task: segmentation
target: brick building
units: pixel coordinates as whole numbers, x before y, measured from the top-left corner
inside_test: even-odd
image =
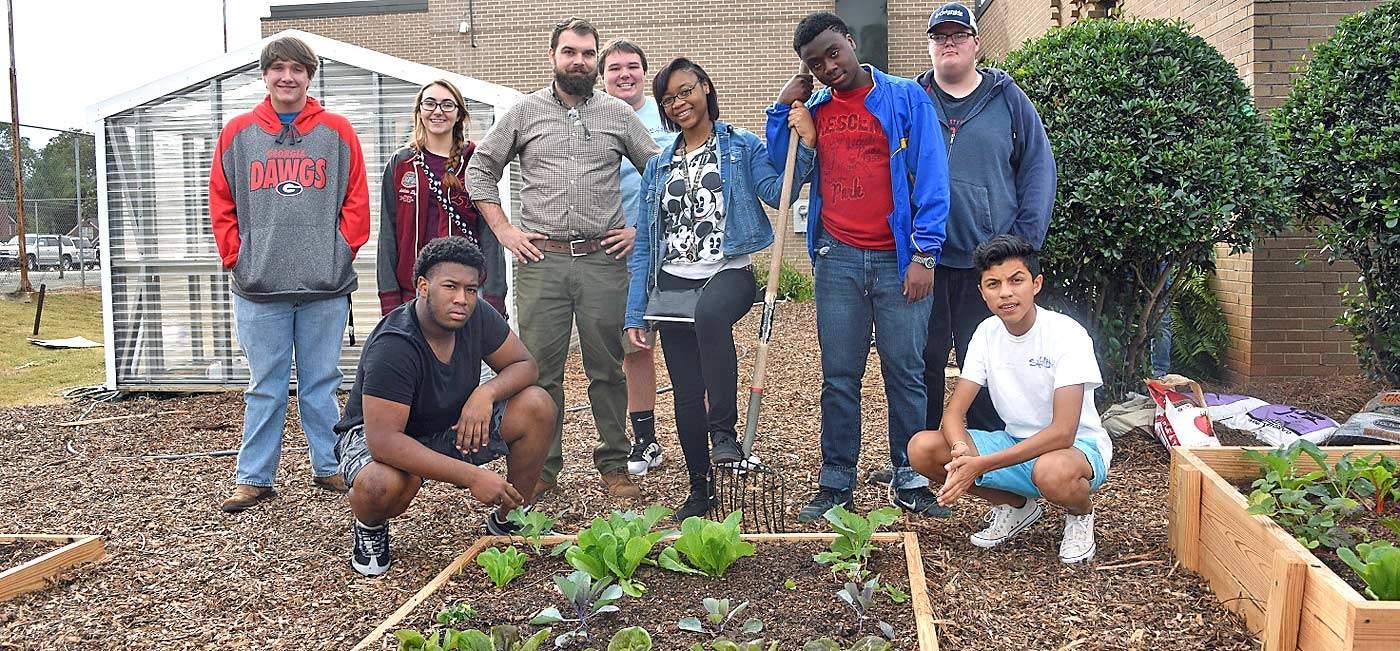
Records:
[[[373,0],[274,7],[262,27],[264,35],[292,27],[528,92],[549,82],[548,38],[554,24],[568,15],[585,16],[598,27],[604,39],[620,36],[636,41],[646,50],[653,70],[674,56],[687,56],[702,64],[716,81],[724,119],[761,134],[765,109],[798,65],[791,44],[793,26],[810,11],[837,11],[853,25],[863,58],[896,75],[913,76],[929,67],[925,33],[928,14],[940,2],[927,0],[729,0],[663,0],[542,2],[538,0]],[[999,57],[1029,38],[1084,17],[1106,15],[1182,18],[1235,65],[1262,110],[1277,107],[1287,94],[1292,71],[1312,43],[1328,38],[1340,17],[1376,6],[1380,1],[1183,0],[976,0],[985,55]],[[1293,375],[1332,375],[1356,371],[1348,336],[1331,324],[1341,308],[1336,288],[1356,273],[1352,267],[1295,264],[1301,253],[1317,253],[1311,237],[1295,234],[1268,241],[1252,254],[1220,258],[1217,287],[1229,321],[1232,345],[1226,362],[1234,378]],[[808,270],[802,237],[789,237],[784,256]]]

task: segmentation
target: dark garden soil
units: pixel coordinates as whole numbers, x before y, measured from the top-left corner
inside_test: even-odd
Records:
[[[55,585],[0,604],[0,649],[349,649],[479,537],[485,510],[464,492],[433,481],[392,525],[394,566],[378,580],[360,577],[349,567],[350,517],[344,497],[315,489],[293,399],[274,499],[241,514],[224,514],[216,507],[233,487],[233,457],[154,461],[133,456],[237,448],[242,433],[242,395],[234,392],[191,396],[139,396],[95,406],[86,402],[0,411],[0,531],[104,534],[107,558],[70,571]],[[1227,611],[1198,575],[1179,569],[1167,546],[1167,451],[1147,435],[1131,434],[1117,439],[1108,482],[1095,498],[1098,555],[1092,563],[1065,567],[1057,557],[1064,515],[1052,506],[1041,521],[1002,547],[984,551],[969,544],[968,536],[984,526],[985,503],[968,497],[946,521],[904,516],[890,528],[918,533],[941,649],[1049,649],[1258,650],[1259,642],[1238,617]],[[820,378],[812,303],[778,306],[757,453],[785,471],[788,521],[798,531],[827,531],[826,522],[798,527],[792,517],[814,490],[820,455],[818,441]],[[564,424],[565,463],[560,490],[542,499],[538,507],[558,517],[560,532],[573,533],[610,509],[641,506],[608,498],[590,461],[597,430],[585,408],[568,412]],[[645,502],[679,506],[688,491],[676,439],[670,394],[658,396],[656,416],[666,462],[640,482]],[[872,350],[863,388],[864,440],[859,466],[860,477],[887,463],[886,412],[878,361]],[[1363,382],[1330,377],[1307,390],[1353,410],[1376,392]],[[742,383],[750,377],[759,313],[755,310],[736,326]],[[568,406],[586,404],[586,380],[574,354],[565,381]],[[863,483],[855,492],[856,509],[865,513],[888,503],[885,490]],[[168,411],[185,413],[65,428],[60,421]],[[1302,395],[1258,392],[1256,396],[1345,416]],[[660,354],[656,357],[662,386],[669,385]],[[698,609],[702,593],[681,596]]]
[[[710,637],[677,629],[677,621],[684,617],[704,618],[703,597],[728,598],[733,606],[748,600],[751,608],[729,627],[734,630],[749,617],[759,618],[766,627],[757,637],[780,642],[783,649],[798,649],[808,640],[826,636],[853,639],[878,633],[876,621],[886,621],[896,629],[895,649],[919,649],[911,601],[895,604],[885,595],[877,592],[874,606],[862,632],[855,629],[855,614],[834,596],[841,586],[826,568],[814,562],[811,556],[828,548],[825,543],[757,543],[754,556],[740,559],[720,578],[681,574],[642,565],[634,576],[648,587],[642,598],[624,598],[617,603],[621,612],[603,616],[589,629],[595,641],[568,648],[601,647],[617,629],[641,625],[651,633],[656,649],[684,649],[696,642],[706,641]],[[477,613],[470,626],[483,629],[500,624],[523,626],[532,633],[537,628],[526,625],[533,614],[546,607],[557,607],[570,616],[550,577],[574,571],[562,558],[550,558],[546,547],[544,558],[532,556],[525,566],[526,573],[498,591],[475,562],[453,578],[403,622],[405,626],[426,631],[436,627],[435,614],[444,607],[460,604],[471,605]],[[886,582],[908,592],[908,574],[902,544],[881,544],[869,567]],[[553,636],[572,629],[569,624],[552,626]],[[796,586],[790,591],[783,584],[790,578]]]
[[[62,546],[64,543],[22,540],[13,542],[0,542],[0,572],[12,569],[22,564],[33,560]]]

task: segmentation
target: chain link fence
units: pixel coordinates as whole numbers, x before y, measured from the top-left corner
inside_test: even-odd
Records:
[[[100,271],[103,255],[97,223],[96,185],[92,135],[74,131],[59,131],[21,125],[21,171],[23,178],[24,251],[20,251],[19,220],[9,123],[0,122],[0,292],[14,292],[22,287],[22,271],[27,272],[29,285],[37,290],[42,283],[51,289],[100,287]]]

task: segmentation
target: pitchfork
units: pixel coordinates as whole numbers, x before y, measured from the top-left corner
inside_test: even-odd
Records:
[[[776,297],[781,271],[782,256],[791,202],[790,197],[794,180],[798,137],[795,129],[790,128],[778,216],[774,225],[775,235],[769,267],[751,389],[749,396],[742,449],[743,461],[712,464],[711,472],[715,493],[715,503],[721,517],[738,509],[743,511],[741,530],[748,532],[783,533],[787,531],[784,473],[762,462],[753,452],[764,389],[768,347],[774,319]],[[799,74],[808,73],[804,65]]]

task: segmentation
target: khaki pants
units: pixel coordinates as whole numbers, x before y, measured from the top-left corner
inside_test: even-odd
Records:
[[[589,381],[588,396],[599,438],[592,460],[600,473],[625,472],[631,444],[625,429],[627,396],[626,381],[621,365],[623,354],[621,336],[627,293],[628,277],[625,260],[616,260],[601,251],[576,257],[565,254],[546,253],[542,261],[516,266],[515,287],[520,339],[537,361],[540,373],[539,384],[553,397],[560,417],[552,447],[542,469],[541,480],[555,482],[563,464],[562,443],[562,418],[565,405],[563,382],[572,325],[577,322],[584,370]]]

